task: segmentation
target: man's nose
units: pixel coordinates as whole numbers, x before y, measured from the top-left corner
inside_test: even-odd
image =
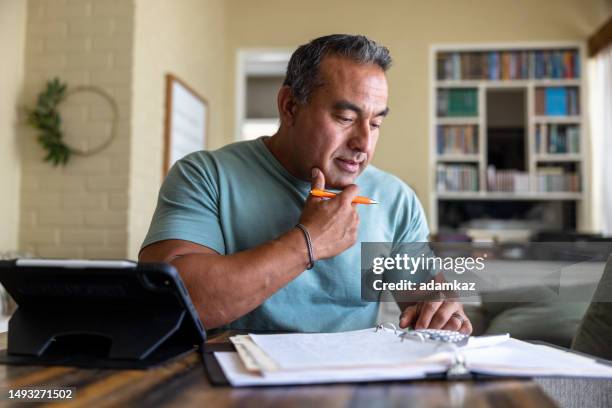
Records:
[[[351,135],[349,142],[349,148],[356,151],[365,152],[369,152],[371,147],[372,141],[372,132],[370,126],[369,121],[365,121],[365,123],[360,121],[360,125],[353,128],[354,130]]]

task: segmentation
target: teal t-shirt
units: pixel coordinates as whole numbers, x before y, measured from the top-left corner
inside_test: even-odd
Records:
[[[285,169],[260,139],[232,144],[215,151],[201,151],[190,154],[179,161],[172,167],[161,188],[151,225],[142,247],[161,240],[174,239],[186,240],[208,247],[221,254],[228,255],[251,248],[278,237],[293,228],[297,223],[311,187],[311,183],[296,178]],[[377,302],[368,302],[361,299],[360,242],[426,242],[429,232],[423,210],[413,190],[398,178],[369,165],[356,180],[360,194],[381,201],[380,205],[360,205],[356,207],[360,217],[358,240],[353,246],[333,258],[317,261],[313,269],[305,271],[250,313],[231,323],[229,327],[237,329],[318,332],[346,331],[371,327],[375,324],[379,306]]]

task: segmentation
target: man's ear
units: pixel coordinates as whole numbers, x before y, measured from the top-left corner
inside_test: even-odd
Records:
[[[291,127],[294,124],[296,115],[298,110],[298,104],[293,95],[293,93],[290,87],[284,84],[280,89],[277,96],[277,104],[281,123]]]

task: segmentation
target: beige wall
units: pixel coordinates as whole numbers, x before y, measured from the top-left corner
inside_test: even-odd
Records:
[[[433,175],[428,163],[429,157],[429,46],[435,43],[509,42],[524,41],[584,41],[612,12],[612,3],[608,0],[461,0],[440,0],[432,1],[410,0],[391,0],[380,2],[357,0],[310,0],[307,4],[281,0],[233,0],[228,3],[228,65],[234,67],[236,51],[241,48],[294,47],[318,36],[333,33],[359,33],[367,35],[388,47],[394,59],[394,65],[389,72],[391,114],[385,121],[374,161],[375,165],[398,175],[417,191],[427,209],[429,201],[430,179]],[[234,121],[233,115],[227,115],[227,142],[232,141]],[[228,95],[234,95],[234,73],[228,76]],[[235,100],[228,99],[227,112],[234,112]]]
[[[119,106],[120,117],[116,139],[108,149],[91,157],[73,157],[65,167],[54,167],[42,161],[45,152],[36,142],[36,133],[30,129],[23,132],[20,241],[21,249],[43,257],[119,258],[126,256],[129,153],[130,86],[133,27],[133,4],[128,0],[89,1],[83,0],[77,2],[28,0],[25,76],[25,101],[30,107],[35,103],[37,94],[43,90],[47,80],[56,76],[71,85],[86,84],[96,85],[112,95]],[[71,97],[62,106],[66,123],[66,137],[75,147],[93,146],[108,135],[110,109],[100,97],[84,94]]]
[[[20,169],[20,162],[19,145],[17,136],[18,120],[18,109],[23,82],[23,73],[25,46],[26,14],[26,3],[21,0],[1,0],[0,5],[0,46],[3,61],[0,65],[0,187],[2,191],[2,198],[0,202],[0,251],[16,250],[18,245],[19,197]]]
[[[162,179],[162,166],[165,92],[165,75],[170,72],[183,80],[208,101],[210,118],[209,135],[209,146],[214,148],[222,145],[225,125],[223,111],[226,105],[224,92],[225,80],[225,8],[223,0],[184,0],[178,1],[156,0],[136,0],[136,15],[134,51],[134,69],[132,112],[132,133],[129,228],[129,256],[135,259],[151,220]]]

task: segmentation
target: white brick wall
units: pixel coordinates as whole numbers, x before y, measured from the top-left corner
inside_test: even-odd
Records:
[[[153,213],[162,176],[163,131],[165,91],[164,78],[166,73],[173,72],[186,81],[207,98],[211,105],[211,140],[222,133],[225,77],[225,70],[211,69],[224,61],[224,38],[225,5],[223,0],[28,0],[28,11],[25,80],[26,84],[25,100],[31,107],[48,79],[58,76],[70,85],[89,84],[101,87],[114,97],[120,110],[117,138],[106,150],[92,157],[73,157],[66,167],[55,168],[41,161],[45,153],[35,141],[36,133],[30,129],[23,132],[23,174],[21,186],[22,213],[20,219],[20,248],[37,256],[105,258],[136,258]],[[67,143],[80,149],[94,146],[107,135],[111,113],[103,99],[96,95],[78,93],[71,96],[61,107]]]
[[[42,162],[45,153],[35,141],[36,133],[32,130],[25,130],[23,136],[23,174],[21,188],[20,248],[37,256],[54,257],[120,258],[127,257],[128,191],[130,148],[131,67],[133,45],[134,9],[132,0],[109,1],[105,0],[29,0],[26,45],[25,82],[25,102],[32,106],[47,80],[56,76],[72,85],[89,84],[101,87],[114,96],[120,108],[120,122],[116,139],[108,149],[91,157],[73,156],[66,167],[54,168],[51,164]],[[108,134],[110,111],[104,100],[95,95],[75,94],[61,106],[67,140],[76,147],[94,146]]]

